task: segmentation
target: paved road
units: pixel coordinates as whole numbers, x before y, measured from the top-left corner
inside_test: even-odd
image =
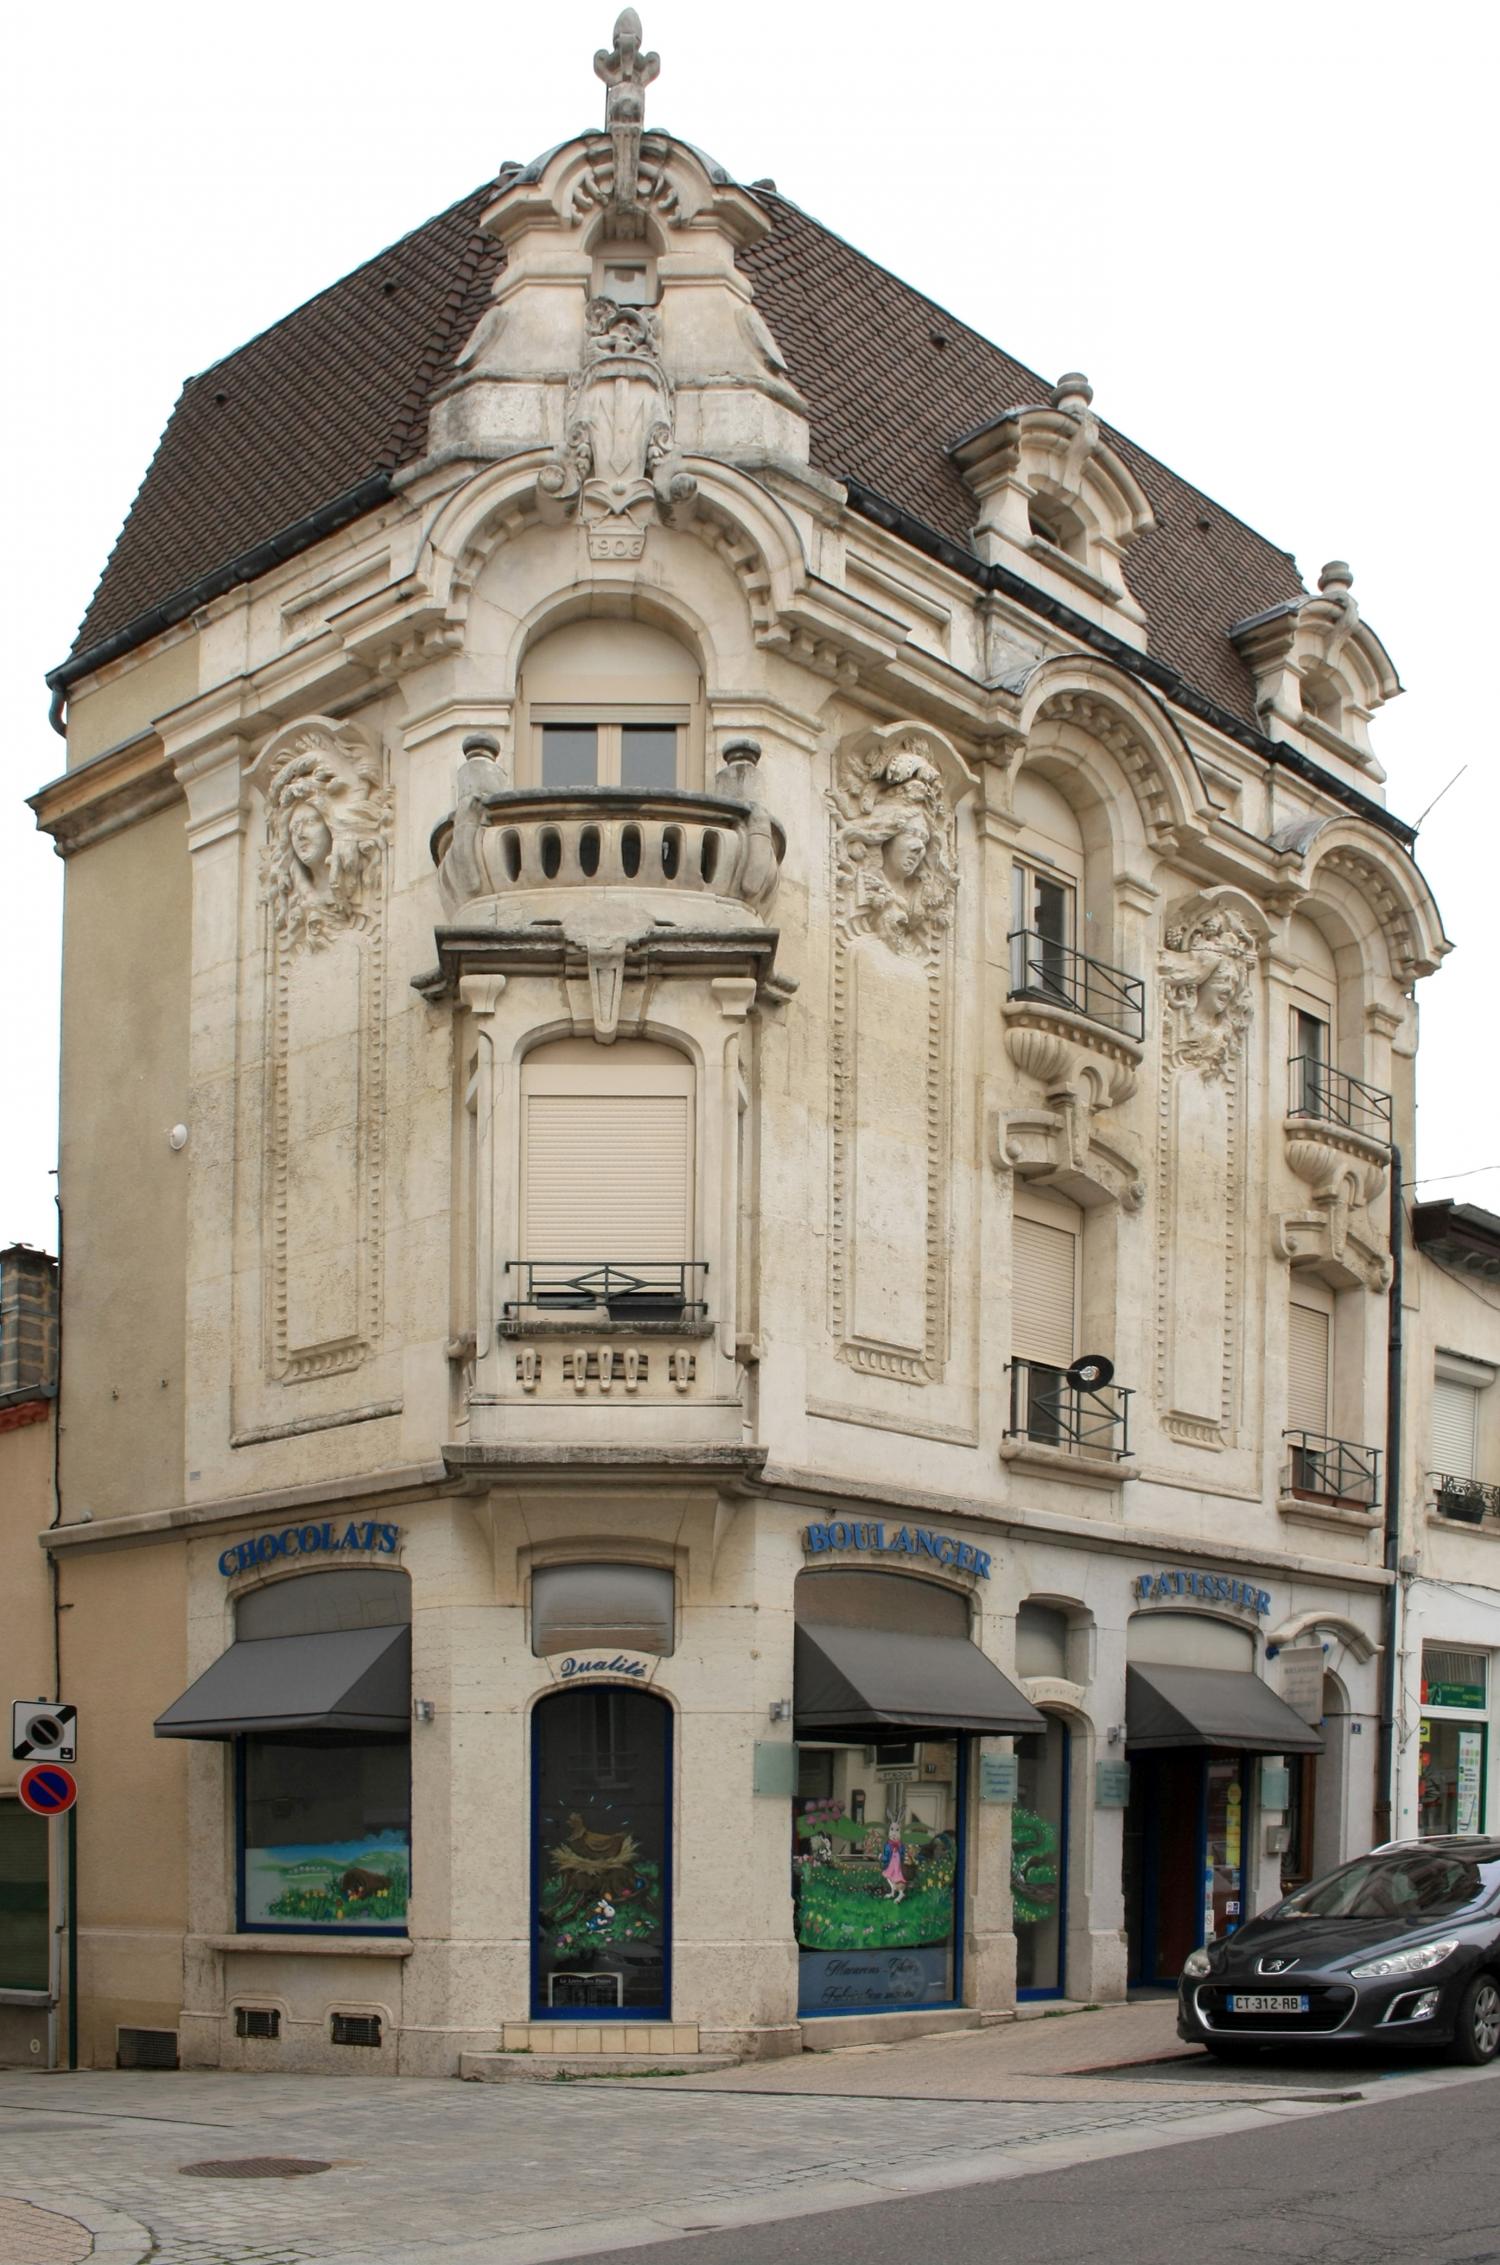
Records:
[[[913,2265],[913,2259],[956,2265],[1180,2265],[1272,2265],[1283,2259],[1327,2265],[1500,2265],[1500,2093],[1488,2075],[1449,2089],[1401,2085],[1401,2095],[1354,2108],[1282,2110],[1270,2127],[1195,2143],[1191,2126],[1174,2134],[1185,2144],[1049,2171],[634,2248],[630,2265]]]

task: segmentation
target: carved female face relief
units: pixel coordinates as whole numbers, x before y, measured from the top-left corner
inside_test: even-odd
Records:
[[[1169,931],[1162,967],[1170,1016],[1168,1046],[1176,1062],[1197,1067],[1207,1079],[1223,1078],[1239,1056],[1252,1010],[1252,979],[1258,956],[1255,938],[1232,910],[1219,909]]]
[[[359,923],[381,858],[388,797],[379,784],[375,760],[354,729],[319,721],[291,729],[268,748],[266,834],[262,881],[281,943],[318,949],[339,929]]]
[[[836,835],[839,859],[855,880],[855,927],[881,936],[892,949],[907,955],[925,954],[935,934],[948,925],[958,880],[949,845],[952,817],[940,772],[911,740],[890,753],[882,749],[845,765],[842,789],[834,795],[844,820]]]

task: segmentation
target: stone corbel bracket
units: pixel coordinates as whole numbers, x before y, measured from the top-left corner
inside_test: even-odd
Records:
[[[1085,1206],[1114,1201],[1129,1213],[1140,1210],[1147,1187],[1136,1146],[1116,1133],[1103,1134],[1095,1121],[1133,1094],[1144,1049],[1137,1043],[1105,1030],[1067,1009],[1014,999],[1003,1008],[1006,1048],[1018,1071],[1042,1087],[1046,1108],[995,1112],[991,1146],[994,1168],[1055,1187]]]
[[[1308,1208],[1276,1214],[1272,1220],[1272,1246],[1276,1256],[1296,1269],[1313,1273],[1334,1288],[1364,1287],[1377,1294],[1388,1290],[1394,1272],[1387,1239],[1375,1224],[1370,1207],[1385,1185],[1387,1165],[1384,1148],[1360,1135],[1323,1126],[1312,1137],[1301,1119],[1290,1119],[1286,1126],[1286,1159],[1292,1171],[1312,1192]]]

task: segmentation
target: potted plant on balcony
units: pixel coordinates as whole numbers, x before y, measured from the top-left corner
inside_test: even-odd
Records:
[[[1448,1519],[1473,1525],[1481,1523],[1484,1513],[1484,1500],[1479,1488],[1470,1483],[1448,1477],[1440,1477],[1437,1483],[1437,1508],[1440,1515]]]

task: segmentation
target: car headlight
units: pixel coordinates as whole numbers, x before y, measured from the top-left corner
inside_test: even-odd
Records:
[[[1208,1975],[1211,1970],[1209,1957],[1206,1948],[1197,1948],[1190,1952],[1185,1961],[1182,1970],[1183,1976],[1187,1978],[1200,1978]]]
[[[1406,1951],[1394,1952],[1350,1968],[1351,1977],[1359,1979],[1400,1976],[1427,1971],[1441,1963],[1459,1947],[1457,1939],[1446,1939],[1421,1945]]]

